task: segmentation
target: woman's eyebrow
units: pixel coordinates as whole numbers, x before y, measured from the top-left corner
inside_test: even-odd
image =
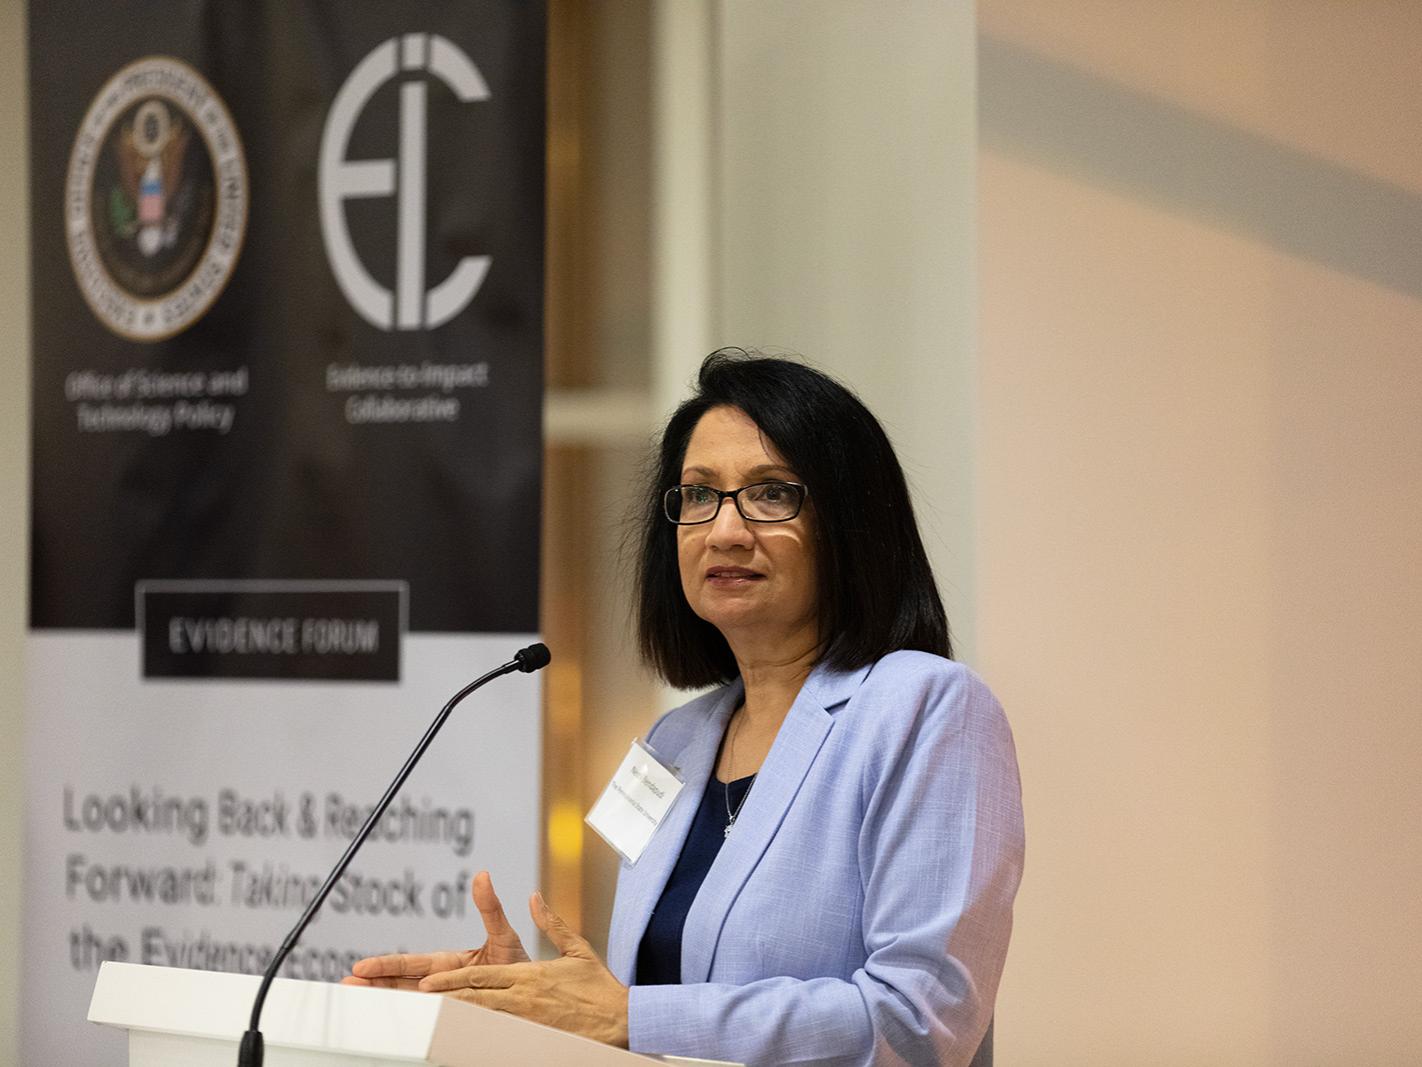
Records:
[[[792,469],[782,464],[764,464],[749,469],[747,473],[752,476],[758,476],[778,472],[796,477]]]
[[[764,464],[750,468],[745,472],[748,477],[755,478],[776,473],[797,477],[790,467],[779,464]],[[713,469],[697,465],[684,468],[682,472],[682,477],[698,476],[708,478],[715,478],[718,472]]]

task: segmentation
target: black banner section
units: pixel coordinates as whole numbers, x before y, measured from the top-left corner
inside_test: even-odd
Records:
[[[349,4],[295,0],[218,0],[176,4],[154,0],[46,0],[30,4],[33,298],[33,472],[31,624],[34,629],[132,629],[137,583],[150,580],[305,579],[407,582],[410,631],[524,633],[537,631],[541,441],[546,20],[542,4],[513,0]]]
[[[344,589],[333,584],[240,582],[229,585],[205,581],[141,583],[137,595],[138,625],[143,648],[144,678],[192,678],[399,681],[405,592],[404,583],[351,583]]]

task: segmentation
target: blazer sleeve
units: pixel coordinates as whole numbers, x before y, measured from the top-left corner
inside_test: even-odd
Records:
[[[858,846],[861,886],[843,886],[845,894],[861,893],[865,963],[850,976],[803,979],[771,977],[741,985],[711,983],[630,988],[630,1046],[633,1051],[726,1059],[747,1064],[902,1065],[969,1064],[989,1024],[1010,935],[1012,902],[1021,876],[1024,846],[1020,787],[1012,738],[1001,709],[986,687],[967,670],[940,660],[942,668],[921,670],[895,682],[878,707],[862,709],[896,722],[898,729],[882,731],[857,783],[851,775],[844,788],[861,788],[865,808]],[[786,907],[795,907],[793,887],[787,887]]]

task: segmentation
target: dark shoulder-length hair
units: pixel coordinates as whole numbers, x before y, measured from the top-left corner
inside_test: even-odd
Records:
[[[728,682],[739,673],[731,649],[719,631],[692,611],[683,593],[678,567],[676,528],[664,515],[661,496],[678,481],[692,431],[706,411],[725,404],[748,414],[808,488],[816,535],[821,662],[845,670],[864,666],[893,651],[912,648],[951,657],[949,625],[917,527],[902,469],[881,424],[851,391],[827,375],[804,364],[735,349],[722,349],[706,357],[699,371],[696,393],[676,409],[662,434],[651,481],[645,492],[637,595],[638,641],[647,664],[674,687],[693,688]]]

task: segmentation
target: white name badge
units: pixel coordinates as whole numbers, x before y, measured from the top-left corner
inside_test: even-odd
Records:
[[[635,739],[628,752],[605,789],[586,817],[585,822],[632,865],[636,863],[684,787],[684,781],[676,771],[665,766],[650,748]]]

